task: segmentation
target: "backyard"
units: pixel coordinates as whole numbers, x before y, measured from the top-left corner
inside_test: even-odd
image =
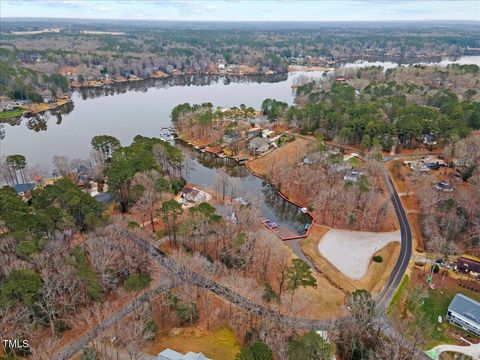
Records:
[[[216,329],[210,330],[198,327],[191,327],[187,328],[175,328],[170,331],[168,335],[164,336],[159,335],[151,345],[147,348],[145,352],[156,356],[159,353],[167,348],[183,353],[191,352],[202,352],[205,356],[214,359],[234,360],[236,355],[241,349],[241,345],[232,330],[222,327]]]
[[[394,296],[388,310],[388,314],[392,317],[399,317],[408,321],[409,326],[422,327],[422,336],[426,343],[423,347],[429,349],[440,344],[451,344],[466,345],[459,337],[475,340],[472,334],[470,334],[457,327],[446,322],[445,318],[448,307],[456,293],[461,293],[477,301],[480,301],[480,293],[468,290],[459,286],[458,280],[447,277],[442,281],[443,274],[439,273],[433,275],[434,289],[430,288],[426,282],[429,272],[427,268],[425,272],[417,267],[412,273],[410,279],[405,276],[397,292]],[[442,323],[437,322],[440,315],[442,318]]]

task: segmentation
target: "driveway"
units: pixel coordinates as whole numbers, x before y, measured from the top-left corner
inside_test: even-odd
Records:
[[[471,357],[476,360],[480,360],[480,343],[476,344],[471,344],[467,346],[447,345],[440,345],[433,348],[429,353],[435,356],[434,359],[439,359],[439,355],[444,352],[455,352],[470,356]]]

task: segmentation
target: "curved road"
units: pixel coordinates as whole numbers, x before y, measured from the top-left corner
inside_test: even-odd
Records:
[[[388,174],[386,169],[384,169],[384,180],[392,202],[400,226],[401,236],[401,243],[400,254],[390,275],[384,287],[378,296],[377,300],[382,309],[386,308],[399,285],[408,266],[412,253],[413,242],[412,239],[412,234],[407,215],[404,209],[399,196],[389,175]]]

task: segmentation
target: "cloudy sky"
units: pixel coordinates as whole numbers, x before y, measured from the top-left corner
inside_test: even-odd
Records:
[[[0,17],[49,17],[72,18],[143,19],[171,20],[264,21],[311,21],[372,20],[376,21],[401,20],[473,20],[480,21],[480,0],[451,1],[445,0],[365,0],[333,1],[273,0],[269,1],[243,0],[122,0],[0,0]]]

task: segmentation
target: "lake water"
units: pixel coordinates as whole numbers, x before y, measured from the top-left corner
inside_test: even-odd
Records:
[[[47,113],[29,121],[23,121],[14,126],[6,125],[6,136],[1,145],[2,156],[10,154],[24,154],[30,165],[39,164],[50,169],[52,157],[56,155],[64,155],[73,158],[88,158],[90,150],[90,141],[93,136],[100,134],[114,135],[126,146],[136,134],[152,137],[158,136],[160,128],[170,124],[169,116],[173,107],[184,102],[195,103],[210,102],[217,106],[229,107],[244,104],[258,109],[265,98],[273,98],[292,104],[294,99],[291,86],[308,79],[318,79],[322,77],[323,72],[300,72],[294,73],[233,79],[222,77],[200,76],[176,78],[119,85],[105,89],[88,89],[74,92],[72,96],[73,104],[62,110]],[[439,62],[445,66],[453,61],[464,64],[480,64],[480,56],[465,56],[456,60],[444,59]],[[358,61],[345,66],[361,67],[375,65],[382,65],[386,67],[396,66],[397,63]]]
[[[293,104],[292,83],[305,74],[300,73],[262,77],[244,78],[231,81],[225,78],[198,77],[187,80],[181,78],[164,81],[135,83],[108,89],[93,89],[72,93],[73,104],[68,113],[53,112],[42,116],[46,122],[33,120],[29,123],[24,120],[16,126],[6,125],[6,136],[2,143],[2,154],[24,154],[28,163],[50,167],[53,155],[64,155],[73,158],[88,158],[91,146],[90,141],[94,135],[105,134],[117,137],[124,145],[128,145],[136,134],[152,137],[158,136],[161,127],[170,125],[170,115],[172,108],[181,103],[196,103],[211,102],[216,106],[233,107],[243,103],[258,109],[265,98],[273,98]],[[321,76],[321,73],[308,73],[307,76]]]
[[[6,136],[2,143],[2,156],[9,154],[24,154],[29,165],[37,164],[48,169],[52,167],[51,162],[53,155],[61,155],[73,158],[88,158],[90,151],[90,141],[95,135],[106,134],[116,136],[124,145],[128,145],[137,134],[152,137],[158,136],[161,127],[169,126],[171,109],[182,102],[197,103],[210,102],[217,106],[231,107],[243,104],[258,109],[265,98],[272,98],[292,104],[294,100],[292,86],[309,79],[320,79],[324,72],[297,72],[299,73],[282,74],[234,79],[223,77],[198,76],[146,81],[99,89],[86,89],[74,92],[72,96],[73,103],[60,110],[52,112],[6,126]],[[287,202],[277,194],[276,190],[235,162],[200,153],[182,145],[182,149],[189,160],[190,168],[186,177],[189,182],[213,189],[220,168],[228,174],[229,187],[235,189],[233,196],[239,196],[251,202],[252,206],[258,209],[262,216],[278,223],[296,233],[305,233],[305,224],[311,221],[307,215],[303,214],[298,207]],[[347,66],[361,67],[374,65],[393,66],[385,62],[376,63],[362,61]],[[480,57],[461,58],[461,63],[480,63]]]

